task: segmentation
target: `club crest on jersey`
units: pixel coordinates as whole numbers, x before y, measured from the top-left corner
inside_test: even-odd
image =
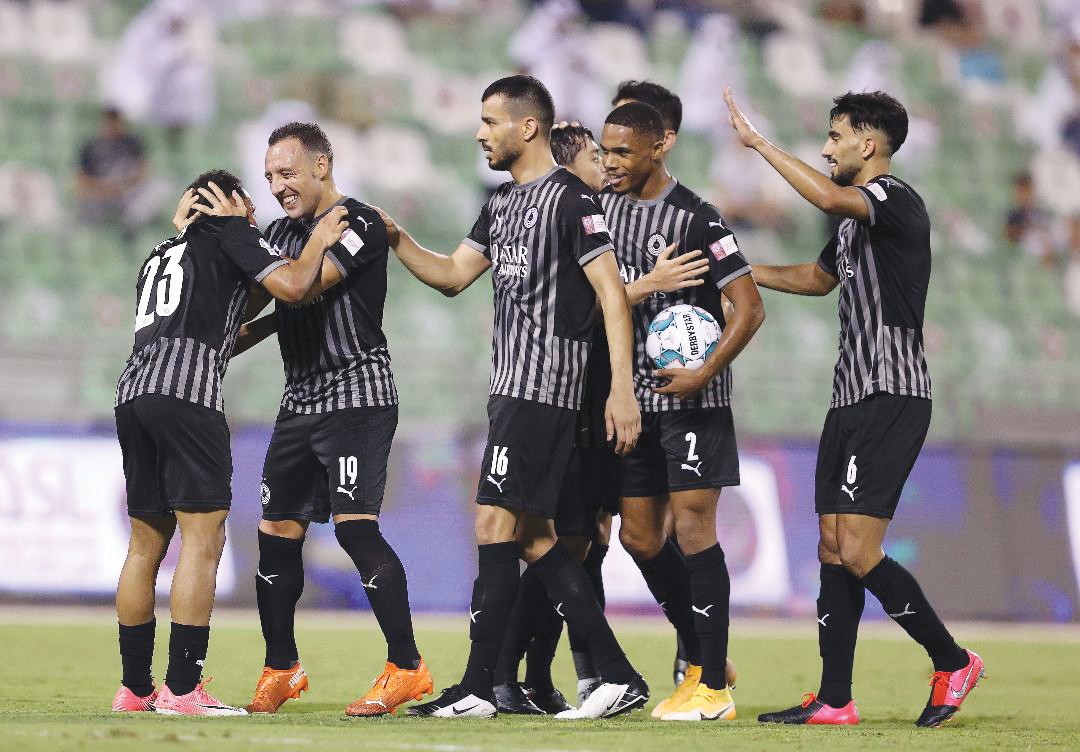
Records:
[[[603,214],[596,214],[582,217],[582,223],[585,230],[586,234],[608,233],[609,231]]]
[[[523,222],[523,226],[527,229],[534,227],[537,221],[539,212],[537,207],[534,206],[529,208],[524,217]]]
[[[662,234],[657,233],[650,236],[646,243],[646,248],[649,254],[657,258],[663,251],[667,244],[665,236]]]

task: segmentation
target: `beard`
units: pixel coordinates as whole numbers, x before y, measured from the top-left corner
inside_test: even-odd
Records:
[[[829,178],[837,185],[843,187],[848,187],[852,186],[859,171],[857,168],[852,168],[842,169],[837,164],[837,172]]]
[[[498,150],[493,149],[490,153],[489,160],[489,168],[495,171],[506,171],[515,163],[520,156],[520,151],[508,149]]]

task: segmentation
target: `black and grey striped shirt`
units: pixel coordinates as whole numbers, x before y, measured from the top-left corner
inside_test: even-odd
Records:
[[[146,393],[170,396],[222,411],[221,383],[236,341],[248,297],[250,282],[260,282],[272,271],[287,262],[274,255],[255,227],[241,217],[211,217],[195,222],[178,235],[157,245],[139,270],[134,348],[116,387],[115,405],[119,405]]]
[[[931,268],[930,221],[923,200],[909,185],[890,175],[882,175],[859,187],[870,211],[869,221],[845,219],[818,259],[819,267],[841,281],[838,305],[840,322],[839,357],[834,373],[832,407],[851,405],[877,392],[931,399],[931,384],[923,348],[923,319]]]
[[[632,312],[635,332],[634,377],[636,395],[642,412],[661,412],[691,408],[728,406],[731,394],[731,368],[726,368],[693,400],[682,400],[672,395],[657,394],[653,389],[663,382],[652,374],[657,369],[645,348],[649,324],[661,310],[676,304],[689,304],[701,307],[713,315],[723,328],[725,322],[721,301],[721,290],[736,279],[750,273],[751,269],[717,209],[673,179],[657,198],[641,200],[606,189],[601,196],[624,282],[628,284],[652,270],[657,257],[671,243],[679,243],[672,257],[694,250],[701,250],[709,262],[706,284],[669,293],[657,293],[634,307]]]
[[[495,313],[490,393],[525,399],[576,410],[580,404],[586,364],[591,346],[592,328],[596,296],[582,268],[612,248],[599,200],[584,182],[560,166],[527,184],[504,183],[490,198],[464,243],[485,255],[492,263]]]
[[[346,196],[334,204],[347,207],[349,230],[325,254],[338,269],[343,280],[307,304],[291,305],[277,302],[278,337],[286,378],[282,407],[300,414],[323,413],[344,408],[395,405],[398,401],[382,320],[387,288],[387,258],[389,249],[385,225],[374,208]],[[266,232],[267,241],[283,256],[298,259],[320,215],[310,220],[283,218],[271,223]]]

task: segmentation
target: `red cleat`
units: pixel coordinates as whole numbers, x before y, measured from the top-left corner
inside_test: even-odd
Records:
[[[946,671],[936,672],[931,675],[931,692],[926,706],[915,724],[920,727],[937,727],[951,719],[967,696],[976,688],[980,680],[985,677],[985,665],[981,657],[972,651],[965,650],[969,659],[968,664],[959,670],[951,672]]]
[[[815,693],[808,693],[803,696],[803,702],[798,706],[779,711],[759,715],[758,721],[762,723],[775,723],[817,725],[858,725],[860,721],[859,712],[853,700],[841,708],[835,708],[818,700]]]

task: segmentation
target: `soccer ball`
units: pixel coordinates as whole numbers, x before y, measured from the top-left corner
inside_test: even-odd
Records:
[[[702,308],[686,304],[678,304],[664,309],[650,322],[646,343],[646,352],[658,368],[682,367],[692,370],[699,369],[716,347],[721,333],[721,328],[715,318]]]

